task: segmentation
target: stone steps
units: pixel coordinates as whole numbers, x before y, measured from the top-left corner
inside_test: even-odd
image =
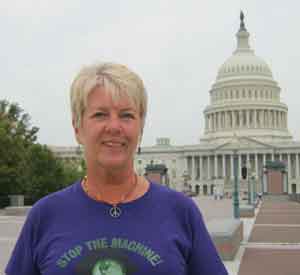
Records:
[[[290,201],[290,199],[288,195],[278,195],[266,194],[268,195],[263,195],[263,200],[266,201],[277,201],[275,202],[284,201]]]

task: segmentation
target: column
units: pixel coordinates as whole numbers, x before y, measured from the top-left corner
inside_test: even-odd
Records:
[[[282,125],[282,113],[283,112],[279,111],[279,128],[282,129],[283,128]]]
[[[222,162],[223,168],[222,166],[223,170],[223,179],[225,179],[226,175],[226,156],[224,153],[222,156]]]
[[[229,121],[229,111],[225,111],[225,128],[228,129],[230,128]]]
[[[184,171],[188,171],[188,157],[186,157],[185,156],[183,165]]]
[[[270,110],[266,110],[267,118],[267,128],[270,128],[271,126],[271,115]]]
[[[287,154],[288,160],[288,178],[291,178],[291,154],[289,153]]]
[[[243,113],[240,109],[239,114],[239,128],[240,128],[244,126],[243,123]]]
[[[220,124],[220,129],[223,129],[224,127],[224,123],[223,114],[224,116],[223,112],[219,112],[220,120],[219,118]]]
[[[211,130],[210,129],[210,123],[209,118],[209,114],[206,115],[207,121],[207,131]]]
[[[230,162],[231,160],[230,167],[231,165],[230,169],[231,168],[230,178],[233,179],[234,179],[234,156],[232,153],[230,156]]]
[[[208,155],[207,158],[207,165],[208,175],[207,173],[208,177],[208,181],[209,180],[211,179],[211,175],[210,162],[210,155]]]
[[[226,121],[225,116],[225,112],[222,112],[222,129],[225,129],[226,127]]]
[[[236,122],[235,111],[231,111],[232,117],[232,128],[236,128]]]
[[[248,175],[246,176],[250,176],[249,173],[252,169],[250,161],[250,154],[247,153],[246,156],[246,165],[248,172],[247,170],[248,174],[247,172]]]
[[[198,156],[200,155],[196,156],[196,178],[199,182],[200,178],[200,156]]]
[[[241,174],[242,160],[242,154],[239,154],[239,158],[238,173],[238,178],[241,179]]]
[[[270,120],[271,128],[275,128],[275,112],[274,111],[270,111],[271,119]]]
[[[258,159],[258,155],[256,152],[254,156],[255,156],[255,172],[257,179],[259,176],[259,166]]]
[[[192,169],[191,164],[192,166],[191,161],[191,156],[188,156],[187,159],[187,170],[186,170],[191,177],[192,171]]]
[[[191,156],[191,180],[194,181],[195,179],[195,157],[193,156]]]
[[[269,124],[270,128],[273,128],[273,111],[271,110],[269,110],[269,120],[270,126]]]
[[[263,192],[267,192],[267,178],[266,174],[263,174]],[[263,168],[266,163],[266,154],[263,153]]]
[[[262,111],[260,110],[258,110],[258,127],[261,128],[262,128],[263,120]]]
[[[210,116],[211,115],[207,114],[207,131],[210,131]]]
[[[287,126],[287,115],[288,114],[284,113],[284,127],[286,130]]]
[[[254,128],[257,128],[257,110],[254,110],[253,113],[253,124]]]
[[[200,181],[203,180],[203,157],[201,154],[199,158],[199,162],[200,176]]]
[[[247,128],[250,128],[250,110],[246,110],[246,120]]]
[[[281,130],[283,128],[282,123],[282,113],[280,110],[279,115],[279,126]]]
[[[214,175],[217,180],[218,177],[218,156],[216,153],[214,156]]]
[[[296,159],[295,157],[296,165],[296,178],[300,177],[299,176],[299,156],[297,151],[296,154]]]

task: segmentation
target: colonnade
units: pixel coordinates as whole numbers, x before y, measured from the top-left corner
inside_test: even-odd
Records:
[[[192,181],[198,181],[229,178],[227,179],[233,179],[234,175],[234,168],[233,161],[234,157],[233,153],[218,153],[214,154],[206,154],[185,156],[185,166],[190,176]],[[241,178],[241,167],[246,166],[249,172],[257,178],[262,177],[263,175],[263,168],[267,161],[272,161],[276,160],[285,162],[287,166],[288,178],[296,178],[300,177],[300,165],[299,160],[300,158],[299,153],[295,153],[291,152],[287,153],[246,153],[238,152],[238,177]]]
[[[244,110],[237,110],[221,111],[217,112],[209,113],[205,115],[205,131],[208,132],[222,130],[226,129],[243,128],[268,128],[283,129],[287,129],[287,112],[285,111],[274,110],[262,109],[248,109]]]

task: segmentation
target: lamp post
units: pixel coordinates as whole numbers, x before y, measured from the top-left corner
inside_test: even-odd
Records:
[[[240,218],[239,203],[239,198],[238,181],[238,159],[237,150],[234,150],[233,153],[233,158],[234,176],[234,183],[233,200],[233,206],[234,218],[238,219]]]
[[[248,169],[247,173],[248,171],[247,175],[248,189],[248,204],[251,205],[252,203],[252,188],[251,183],[252,185],[251,179],[252,181],[251,176],[251,166],[249,162],[248,166],[247,171]]]
[[[264,165],[263,167],[262,173],[261,186],[261,193],[263,196],[264,192],[264,186],[265,176],[267,172],[266,168],[265,167]]]
[[[253,192],[253,201],[252,199],[253,204],[255,204],[257,197],[256,182],[256,174],[254,173],[252,173],[251,178],[252,178]]]

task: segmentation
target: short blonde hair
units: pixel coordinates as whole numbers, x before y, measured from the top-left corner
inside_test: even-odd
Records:
[[[76,127],[80,127],[82,116],[85,110],[89,93],[97,87],[102,87],[111,94],[114,101],[116,101],[125,95],[129,97],[130,101],[138,108],[142,122],[141,133],[143,132],[147,110],[147,94],[143,82],[139,76],[124,65],[113,63],[98,63],[92,65],[83,67],[73,81],[71,86],[70,95],[72,118]]]

